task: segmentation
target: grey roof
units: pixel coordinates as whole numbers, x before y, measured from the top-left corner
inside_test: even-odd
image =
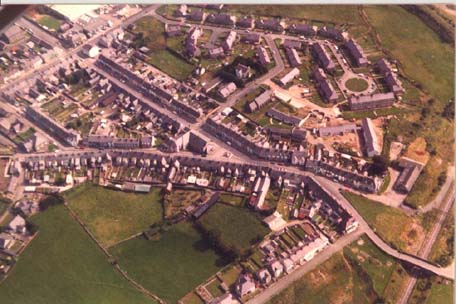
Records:
[[[293,67],[301,66],[302,62],[295,48],[286,48],[286,54],[290,64]]]
[[[222,46],[225,51],[229,51],[232,49],[237,36],[237,33],[234,31],[230,31]]]
[[[302,42],[297,40],[287,39],[285,39],[282,45],[283,47],[288,48],[292,48],[301,49],[302,47]]]
[[[269,111],[268,109],[267,115],[271,117],[284,123],[296,126],[300,126],[303,120],[302,118],[289,114],[284,113],[273,108],[272,107]]]
[[[355,40],[351,39],[346,42],[346,46],[350,52],[351,56],[355,59],[356,63],[358,66],[362,66],[368,64],[368,60],[361,47]]]
[[[318,129],[319,131],[319,135],[323,137],[326,136],[331,136],[343,134],[351,132],[355,132],[358,129],[355,123],[348,123],[348,124],[344,124],[336,126],[322,127]]]
[[[343,32],[340,30],[333,27],[326,27],[326,26],[319,29],[318,33],[322,36],[334,39],[339,41],[343,41],[344,39]]]
[[[335,64],[332,60],[330,56],[325,49],[324,46],[319,43],[315,43],[313,44],[312,45],[312,49],[314,56],[316,56],[320,66],[326,70],[331,70],[335,68]]]
[[[264,47],[260,46],[258,46],[257,50],[257,54],[260,62],[263,66],[268,64],[271,63],[271,60],[268,54],[266,49]]]
[[[370,158],[371,157],[375,155],[379,155],[381,152],[379,146],[378,139],[375,132],[372,122],[370,118],[364,118],[362,121],[362,127],[363,135],[366,147],[367,154]]]
[[[292,24],[292,25],[288,27],[288,30],[293,33],[311,36],[315,35],[317,31],[317,27],[309,24]]]
[[[261,38],[259,34],[253,33],[247,33],[249,34],[245,34],[242,38],[243,41],[251,43],[259,43]]]
[[[299,69],[295,68],[293,68],[290,72],[285,75],[280,79],[280,83],[284,86],[288,84],[291,81],[297,76],[300,74],[300,73]]]

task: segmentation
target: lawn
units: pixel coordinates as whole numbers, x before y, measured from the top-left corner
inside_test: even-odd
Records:
[[[202,238],[200,234],[188,223],[181,223],[173,226],[169,231],[163,233],[160,239],[155,241],[139,237],[110,248],[110,252],[115,256],[120,266],[125,269],[132,278],[149,290],[170,303],[175,303],[194,288],[203,282],[225,265],[224,259],[217,255]]]
[[[50,30],[52,30],[57,31],[60,27],[62,23],[62,21],[55,18],[49,15],[44,15],[40,17],[38,21],[39,24],[46,27]]]
[[[364,79],[358,78],[350,78],[352,79],[348,79],[345,83],[345,87],[346,86],[348,90],[355,92],[361,92],[367,89],[368,87],[368,83]]]
[[[213,231],[217,235],[218,235],[223,246],[227,248],[235,248],[242,256],[251,246],[251,245],[262,239],[269,231],[260,221],[256,214],[245,209],[219,203],[210,208],[200,219],[199,223],[205,231]]]
[[[422,223],[423,219],[419,217],[414,217],[406,215],[402,210],[384,205],[380,203],[350,192],[342,192],[344,196],[362,216],[379,236],[394,247],[405,252],[415,254],[420,247],[425,232]]]
[[[87,183],[72,189],[64,194],[65,200],[69,203],[69,207],[76,212],[76,213],[103,246],[111,246],[120,241],[142,231],[147,229],[151,224],[161,221],[162,217],[162,206],[161,201],[160,188],[152,188],[151,192],[147,194],[128,193],[97,186]]]
[[[131,285],[112,267],[103,253],[72,218],[63,206],[50,207],[50,209],[31,218],[39,227],[39,233],[21,255],[19,260],[6,280],[0,284],[0,303],[43,304],[56,303],[153,303],[153,301],[141,294]]]
[[[194,68],[194,66],[173,54],[167,50],[161,50],[151,54],[148,60],[148,63],[154,66],[177,80],[182,81],[186,79],[190,75]]]

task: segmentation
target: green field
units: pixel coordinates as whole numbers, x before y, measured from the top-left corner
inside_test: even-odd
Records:
[[[414,254],[420,247],[421,243],[421,239],[425,231],[422,225],[423,219],[418,217],[412,217],[405,214],[402,210],[384,205],[384,204],[374,201],[362,196],[349,192],[342,192],[344,196],[362,216],[379,236],[394,247],[402,251]]]
[[[111,248],[110,252],[115,256],[120,266],[127,271],[130,276],[149,290],[170,303],[175,303],[186,294],[219,270],[225,264],[222,258],[216,254],[189,223],[181,223],[173,226],[169,231],[162,234],[161,239],[154,241],[149,241],[141,237],[120,244]]]
[[[55,18],[49,15],[43,15],[43,16],[39,18],[38,23],[43,26],[45,26],[50,30],[52,30],[57,31],[60,27],[62,23],[62,21]]]
[[[87,183],[72,189],[64,194],[65,200],[69,203],[69,207],[76,212],[76,213],[98,240],[105,246],[111,246],[120,241],[142,231],[147,229],[150,225],[161,221],[162,217],[161,188],[152,188],[151,192],[147,194],[128,193],[97,186]]]
[[[358,78],[351,78],[346,81],[345,84],[348,90],[355,92],[361,92],[367,89],[368,87],[368,83],[364,79]]]
[[[49,209],[31,218],[39,227],[39,232],[37,236],[21,255],[17,264],[12,270],[7,279],[0,284],[0,303],[8,304],[19,303],[23,304],[74,303],[151,303],[153,302],[141,294],[120,275],[110,264],[105,256],[79,225],[73,220],[64,206],[60,205]]]
[[[149,57],[148,62],[177,80],[183,81],[190,75],[194,68],[195,67],[182,59],[176,56],[167,50],[162,50],[154,53]]]
[[[235,248],[242,256],[251,246],[251,245],[262,239],[269,231],[259,220],[256,215],[246,209],[239,208],[219,203],[215,205],[200,218],[199,222],[205,231],[212,231],[219,236],[219,239],[225,248]]]

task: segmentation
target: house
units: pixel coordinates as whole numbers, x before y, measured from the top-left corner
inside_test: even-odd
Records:
[[[218,58],[224,56],[224,49],[221,47],[217,47],[209,49],[209,57],[212,58]]]
[[[256,195],[256,199],[253,200],[253,206],[254,204],[256,210],[261,210],[263,207],[271,182],[271,180],[269,176],[264,176],[266,177],[259,177],[257,178],[258,190],[255,191]]]
[[[315,36],[318,28],[315,26],[314,26],[307,24],[293,24],[287,28],[289,32],[299,35],[311,36]]]
[[[302,42],[298,40],[286,39],[285,39],[282,45],[284,48],[288,48],[301,49],[302,47]]]
[[[193,27],[189,32],[187,37],[185,41],[185,48],[186,52],[189,57],[199,56],[200,55],[200,51],[197,45],[197,42],[199,38],[203,35],[203,30],[199,27]]]
[[[324,249],[329,243],[329,241],[325,236],[321,235],[321,236],[310,242],[301,248],[299,249],[291,255],[290,254],[290,258],[295,265],[300,264],[304,264],[302,263],[307,262],[313,259],[317,253]]]
[[[212,304],[240,304],[240,302],[235,298],[233,294],[229,293],[226,293],[221,296],[216,298],[209,303]]]
[[[401,81],[400,81],[396,75],[392,73],[388,73],[387,75],[386,73],[385,80],[386,84],[388,87],[394,94],[399,96],[403,94],[404,92]]]
[[[330,72],[334,70],[336,66],[335,65],[335,64],[328,53],[327,52],[322,44],[318,43],[314,43],[313,45],[312,43],[311,50],[312,54],[317,61],[320,67],[324,69],[325,71]]]
[[[237,33],[234,31],[230,31],[227,37],[224,41],[222,45],[223,48],[225,52],[228,52],[232,50],[237,36]]]
[[[251,69],[250,67],[239,63],[239,64],[236,65],[235,70],[236,78],[242,80],[250,78],[252,75]]]
[[[233,82],[231,82],[223,86],[218,90],[217,95],[220,97],[225,99],[234,92],[237,88],[236,84]]]
[[[279,231],[284,228],[284,227],[287,223],[283,218],[281,214],[277,211],[276,210],[273,214],[265,218],[263,221],[272,231]]]
[[[283,265],[279,262],[281,261],[273,261],[268,267],[274,277],[277,278],[283,273]]]
[[[243,297],[254,292],[255,292],[256,289],[254,280],[252,279],[250,275],[246,274],[241,274],[237,280],[235,289],[236,293],[239,297]]]
[[[346,133],[354,133],[357,131],[358,127],[353,123],[346,123],[348,124],[337,125],[339,126],[320,127],[318,130],[320,138],[321,137],[333,136],[342,135]]]
[[[327,77],[324,71],[320,68],[316,68],[313,72],[313,77],[316,82],[317,89],[320,95],[325,101],[333,103],[338,101],[339,97],[336,91]]]
[[[375,129],[372,122],[370,118],[364,118],[362,121],[362,128],[363,136],[367,154],[368,157],[372,157],[376,155],[380,155],[381,152],[380,147],[377,136],[375,132]]]
[[[423,168],[423,165],[411,159],[403,157],[399,161],[399,167],[403,168],[397,180],[393,187],[397,191],[401,193],[406,194],[410,192],[419,176]]]
[[[268,285],[271,281],[272,279],[271,274],[267,269],[263,268],[259,270],[258,270],[256,274],[256,276],[259,282],[264,285]]]
[[[168,37],[173,37],[181,35],[182,33],[180,25],[170,24],[165,24],[165,32]]]
[[[261,39],[260,35],[255,33],[247,33],[249,34],[245,34],[242,38],[242,40],[244,43],[253,44],[259,44]]]
[[[391,92],[387,93],[379,93],[367,95],[355,96],[351,96],[348,101],[349,107],[351,111],[366,110],[380,108],[392,106],[395,101],[395,97],[394,93]]]
[[[183,4],[182,4],[178,6],[180,7],[175,11],[175,16],[179,17],[183,17],[187,16],[188,12],[188,8],[187,5]]]
[[[291,272],[292,272],[294,265],[293,261],[289,258],[282,260],[282,264],[285,272],[288,274]]]
[[[300,127],[304,121],[302,118],[289,114],[284,113],[274,108],[272,108],[267,111],[267,116],[271,117],[286,124],[288,124],[296,127]]]
[[[368,60],[363,50],[359,44],[353,39],[349,39],[345,44],[345,46],[348,50],[351,56],[354,60],[357,66],[360,67],[364,67],[368,65]]]
[[[10,249],[14,243],[14,239],[11,235],[4,233],[0,233],[0,249]]]
[[[324,37],[336,40],[337,41],[344,41],[347,35],[347,34],[338,29],[332,27],[328,27],[324,26],[318,30],[318,34]]]
[[[391,64],[385,59],[383,58],[379,60],[376,65],[377,69],[382,75],[386,75],[393,72],[392,69]]]
[[[300,74],[300,70],[295,67],[285,75],[279,80],[279,84],[284,87],[288,85],[287,84]]]
[[[11,44],[16,42],[24,38],[25,38],[25,33],[20,27],[16,25],[13,25],[6,29],[0,37],[0,40],[2,40],[8,44]]]
[[[24,234],[26,231],[26,221],[20,215],[16,215],[7,226],[7,230],[13,232],[13,233],[17,233]]]
[[[286,48],[285,50],[289,63],[292,67],[297,67],[301,65],[302,63],[302,62],[295,48]]]
[[[257,54],[259,61],[261,65],[265,66],[271,63],[271,60],[266,49],[264,47],[260,46],[258,46],[257,49]]]
[[[282,32],[284,31],[284,27],[278,19],[273,18],[271,19],[265,19],[267,20],[261,19],[256,21],[255,23],[255,27],[260,29],[272,31],[277,32]]]
[[[234,16],[229,15],[229,14],[218,13],[216,14],[209,14],[206,20],[207,22],[221,25],[234,26],[236,22],[236,17]]]
[[[252,113],[264,106],[267,103],[271,100],[272,92],[271,90],[266,90],[268,91],[265,91],[261,94],[255,98],[255,100],[250,103],[249,103],[247,107],[250,113]]]
[[[190,14],[187,14],[188,18],[189,19],[193,21],[203,21],[205,19],[206,15],[202,10],[192,10]]]
[[[237,20],[236,26],[242,28],[251,29],[254,27],[255,19],[249,16],[244,16]]]

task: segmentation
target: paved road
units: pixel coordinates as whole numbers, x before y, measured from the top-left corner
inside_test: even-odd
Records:
[[[322,263],[327,260],[334,254],[338,252],[361,236],[363,232],[360,228],[358,230],[350,234],[344,236],[316,255],[313,259],[301,266],[295,270],[290,274],[283,277],[256,296],[251,300],[246,303],[249,304],[260,304],[265,303],[269,300],[274,296],[278,294],[294,282],[299,279],[304,275],[309,272]]]

